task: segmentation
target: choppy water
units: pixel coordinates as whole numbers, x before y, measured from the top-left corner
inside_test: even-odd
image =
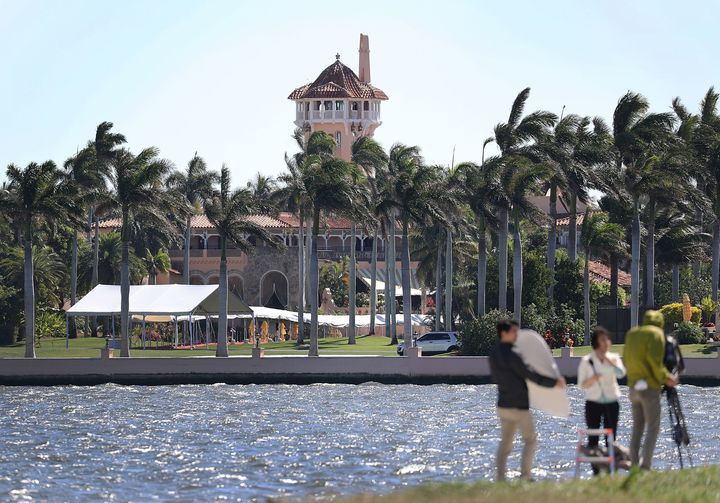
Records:
[[[490,479],[493,475],[493,455],[498,435],[494,412],[495,386],[394,386],[368,384],[359,386],[343,385],[284,386],[276,385],[240,386],[229,385],[148,387],[107,385],[94,387],[0,387],[0,501],[221,501],[263,501],[270,497],[326,497],[366,491],[384,492],[403,486],[436,481]],[[576,424],[581,421],[582,399],[578,388],[569,389],[576,416],[566,421],[537,414],[541,447],[536,464],[536,478],[564,478],[572,476]],[[682,387],[681,396],[695,442],[695,463],[720,463],[720,388]],[[657,467],[674,467],[674,449],[665,430],[658,445]],[[629,434],[629,407],[624,400],[620,438],[627,443]],[[519,453],[516,448],[510,465],[517,468]]]

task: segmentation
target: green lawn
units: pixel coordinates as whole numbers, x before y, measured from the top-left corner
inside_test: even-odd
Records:
[[[681,349],[683,356],[688,358],[703,357],[717,357],[717,348],[709,348],[702,344],[691,344],[689,345],[681,345]],[[581,346],[573,348],[574,356],[583,356],[589,354],[592,349],[590,346]],[[612,346],[611,352],[612,351],[622,355],[624,347],[622,344],[617,344]],[[553,352],[554,356],[560,356],[561,352],[561,349],[554,349]]]
[[[321,355],[333,355],[337,354],[391,356],[396,354],[396,346],[389,345],[390,339],[380,336],[365,336],[357,338],[357,345],[348,345],[346,338],[327,338],[319,340],[320,351]],[[70,340],[69,350],[65,348],[65,338],[60,339],[42,339],[36,351],[38,357],[99,357],[101,348],[105,347],[105,340],[100,338],[80,338]],[[174,357],[215,356],[215,347],[195,346],[194,350],[186,349],[151,349],[149,345],[147,350],[137,349],[131,349],[131,357]],[[307,346],[298,349],[294,342],[262,344],[266,355],[307,355]],[[19,343],[11,346],[0,346],[0,358],[7,357],[24,357],[24,343]],[[251,355],[251,345],[247,344],[238,345],[233,343],[230,347],[230,355]]]
[[[720,466],[709,466],[696,469],[637,473],[630,476],[600,477],[590,480],[576,481],[496,484],[485,482],[464,484],[458,483],[424,486],[383,496],[367,494],[341,500],[347,503],[495,503],[543,502],[562,503],[703,503],[720,501]]]

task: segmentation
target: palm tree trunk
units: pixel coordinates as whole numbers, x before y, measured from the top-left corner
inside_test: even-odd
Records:
[[[453,292],[453,238],[451,228],[446,229],[445,269],[445,330],[448,331],[452,330],[453,320],[452,312]]]
[[[319,231],[319,220],[320,218],[319,209],[314,210],[311,243],[310,272],[310,303],[311,319],[309,356],[319,356],[318,339],[318,304],[319,294],[318,289],[319,277],[317,247],[317,242]]]
[[[718,282],[720,275],[720,218],[717,217],[713,225],[712,258],[712,280],[711,293],[713,301],[716,303],[718,302]]]
[[[228,357],[227,319],[228,315],[228,281],[227,270],[226,247],[227,240],[225,236],[221,236],[221,255],[219,277],[219,310],[216,357]]]
[[[619,270],[618,261],[618,257],[615,255],[611,255],[610,260],[610,304],[615,307],[619,306],[618,305],[618,283],[619,279],[618,268]]]
[[[301,205],[299,212],[298,247],[298,296],[297,305],[298,327],[298,332],[297,345],[304,344],[304,321],[305,299],[305,266],[304,249],[305,245],[304,224],[304,210]]]
[[[671,294],[671,298],[673,302],[680,302],[680,296],[679,292],[680,286],[680,268],[679,264],[674,263],[676,264],[672,264],[672,275]]]
[[[351,243],[350,250],[349,279],[348,277],[349,297],[349,314],[348,337],[348,344],[353,346],[356,342],[356,303],[356,237],[357,231],[356,224],[353,220],[351,224],[351,234],[350,239]]]
[[[309,215],[304,223],[306,240],[304,253],[305,255],[305,275],[306,273],[305,282],[306,287],[305,294],[305,306],[309,308],[309,305],[311,297],[310,275],[311,251],[313,239],[312,238],[312,215]],[[315,241],[317,247],[317,235]]]
[[[647,308],[654,308],[655,304],[654,292],[655,270],[655,203],[651,200],[649,203],[649,210],[647,226],[646,259],[645,269],[646,277],[646,295],[645,304]]]
[[[501,311],[507,311],[507,284],[508,262],[508,221],[509,217],[507,208],[500,208],[499,215],[500,224],[498,235],[498,275],[499,279],[498,286],[498,309]]]
[[[403,336],[405,348],[410,348],[412,344],[412,302],[411,291],[410,268],[410,256],[408,230],[408,216],[403,214],[402,245],[401,269],[402,279],[403,303]]]
[[[78,270],[78,233],[75,229],[73,233],[71,259],[71,283],[70,302],[71,306],[75,305],[77,298]],[[69,338],[77,338],[77,326],[75,317],[71,317],[68,324]]]
[[[371,263],[371,276],[370,299],[370,320],[369,335],[375,335],[376,320],[375,320],[377,313],[377,262],[378,246],[377,242],[378,238],[378,232],[376,228],[373,237]]]
[[[441,312],[442,290],[442,268],[443,246],[442,240],[438,239],[437,243],[436,272],[436,285],[435,302],[435,330],[440,332],[441,326]]]
[[[634,200],[632,223],[631,238],[631,251],[632,255],[631,260],[631,319],[630,321],[631,327],[637,326],[639,321],[639,297],[640,275],[640,225],[639,202]]]
[[[389,309],[391,296],[390,289],[390,283],[389,279],[390,275],[390,263],[388,245],[389,247],[389,238],[386,237],[385,246],[385,286],[384,290],[385,300],[384,308],[385,318],[385,335],[389,337],[391,336],[390,327],[390,313]]]
[[[548,289],[548,294],[551,304],[554,296],[555,276],[555,259],[557,239],[557,186],[553,183],[550,189],[549,213],[551,222],[548,234],[547,255],[547,266],[550,276],[550,283]]]
[[[100,241],[99,232],[99,218],[95,213],[94,218],[94,231],[93,250],[92,273],[92,289],[99,283],[99,239]],[[92,317],[92,337],[98,337],[97,327],[98,329],[97,317]]]
[[[704,215],[702,209],[697,209],[696,214],[697,215],[698,229],[702,232],[704,229]],[[702,261],[698,260],[693,263],[692,268],[693,275],[697,278],[699,278],[701,274],[701,262]],[[703,192],[705,187],[702,187]]]
[[[517,322],[521,324],[523,278],[522,246],[519,217],[516,215],[514,219],[513,254],[513,276],[514,298],[514,317]]]
[[[484,217],[480,217],[480,221],[478,237],[478,251],[477,274],[477,316],[485,316],[486,296],[487,257],[487,247],[485,223]]]
[[[589,273],[589,257],[590,251],[586,248],[585,253],[584,267],[583,284],[584,308],[584,322],[585,326],[584,331],[584,339],[583,344],[586,345],[590,343],[590,296]]]
[[[127,208],[123,208],[122,215],[121,242],[121,266],[120,270],[121,282],[121,309],[120,318],[121,340],[121,357],[129,357],[130,337],[129,297],[130,284],[129,273],[129,217]]]
[[[28,222],[26,229],[24,244],[24,303],[25,325],[25,358],[36,358],[35,347],[35,301],[32,238],[32,230]]]
[[[183,283],[189,286],[190,282],[190,261],[191,221],[191,216],[188,216],[186,220],[185,234],[184,239],[184,252],[183,275]]]
[[[577,197],[574,193],[570,193],[570,212],[569,223],[568,246],[568,255],[570,260],[574,262],[577,258]]]
[[[390,238],[390,267],[388,280],[390,287],[390,301],[388,306],[390,314],[390,322],[391,344],[397,344],[398,342],[397,334],[396,311],[396,228],[396,219],[393,211],[389,222]]]

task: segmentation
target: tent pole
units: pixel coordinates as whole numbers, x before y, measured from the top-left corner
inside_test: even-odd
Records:
[[[190,346],[191,351],[193,348],[193,321],[192,312],[189,316],[189,328]]]
[[[114,314],[112,314],[111,317],[112,335],[112,339],[115,340],[116,336],[115,331]]]
[[[147,315],[143,314],[142,323],[142,349],[145,350],[146,348],[146,316]]]
[[[177,315],[175,315],[174,319],[175,337],[174,342],[175,348],[177,348],[179,340],[178,325]]]

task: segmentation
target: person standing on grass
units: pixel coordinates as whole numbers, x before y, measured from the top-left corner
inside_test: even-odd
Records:
[[[511,451],[516,431],[519,430],[524,443],[521,462],[521,479],[530,480],[532,467],[537,444],[537,437],[533,417],[529,409],[529,399],[526,379],[545,387],[565,387],[565,378],[550,378],[534,372],[528,368],[513,348],[518,336],[519,324],[513,320],[502,320],[497,323],[498,343],[489,358],[492,378],[498,388],[497,412],[501,429],[501,439],[497,450],[496,459],[497,481],[504,481],[506,477],[507,459]]]
[[[597,327],[592,331],[591,340],[592,352],[581,359],[578,370],[577,380],[586,395],[585,414],[586,424],[589,429],[608,429],[612,430],[613,438],[617,440],[617,428],[620,410],[618,401],[620,394],[618,379],[624,377],[626,372],[621,359],[618,354],[610,352],[612,342],[608,331],[602,327]],[[588,436],[588,449],[597,449],[599,442],[599,436]],[[593,471],[597,474],[597,469],[593,466]]]
[[[625,342],[624,357],[628,377],[629,397],[631,402],[633,423],[630,448],[631,464],[645,470],[650,470],[661,421],[661,408],[660,397],[663,385],[671,388],[677,385],[679,379],[668,371],[664,364],[666,339],[663,331],[664,319],[660,311],[650,310],[645,313],[642,326],[634,327],[628,331]],[[639,456],[642,444],[642,456]]]

